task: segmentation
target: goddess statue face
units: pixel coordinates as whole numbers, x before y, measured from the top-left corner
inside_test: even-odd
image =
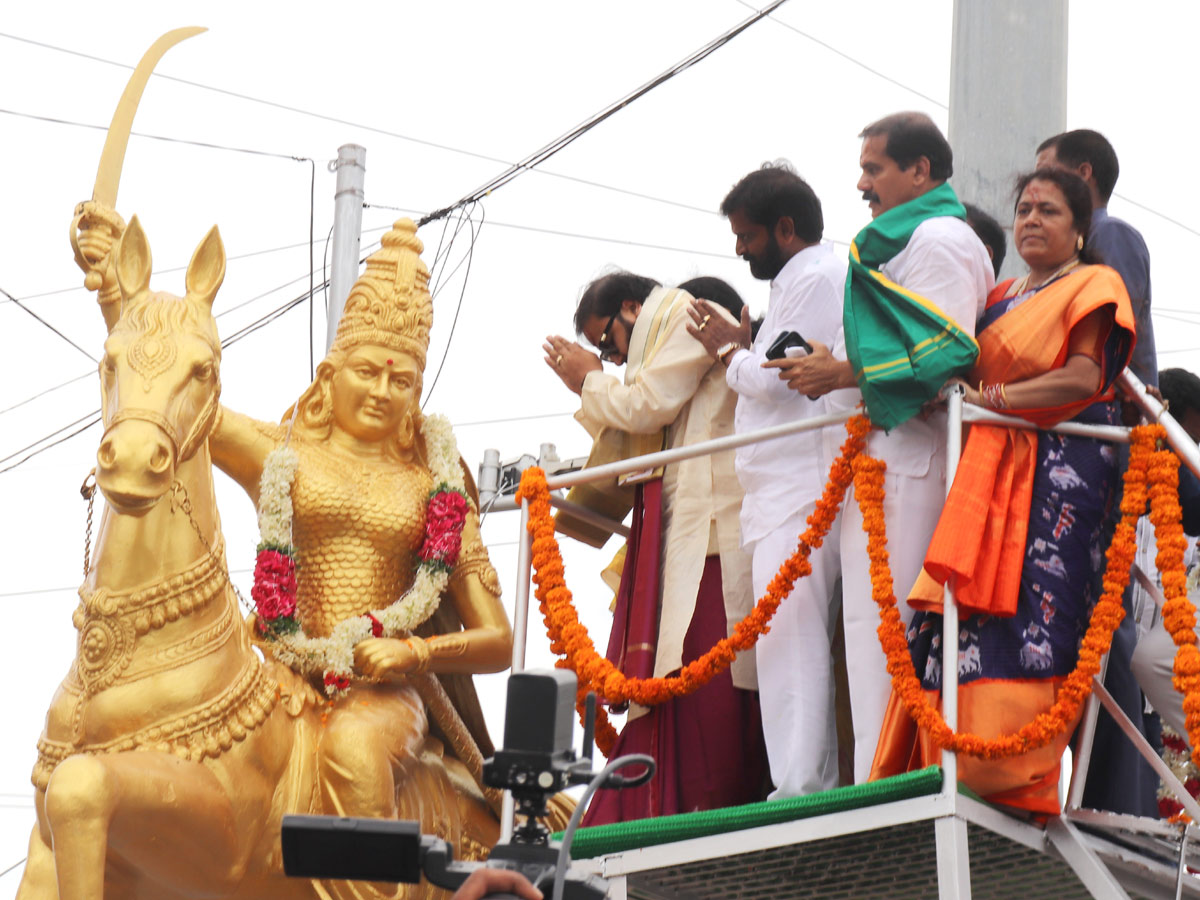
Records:
[[[364,345],[352,351],[333,375],[331,381],[333,428],[359,441],[375,443],[396,435],[407,417],[416,407],[419,396],[422,371],[416,360],[408,354],[377,345]]]

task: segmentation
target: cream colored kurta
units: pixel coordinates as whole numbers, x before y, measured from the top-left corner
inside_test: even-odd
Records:
[[[690,295],[656,288],[645,301],[632,331],[625,382],[598,370],[586,375],[577,418],[593,436],[604,426],[647,435],[668,427],[668,446],[677,447],[733,434],[736,394],[727,387],[724,367],[710,358],[701,344],[688,333]],[[695,609],[697,593],[706,556],[719,553],[728,633],[753,609],[750,557],[741,550],[739,517],[743,495],[735,471],[733,450],[667,465],[663,481],[663,549],[659,636],[654,674],[661,677],[682,666],[682,645]],[[740,654],[731,666],[735,687],[757,689],[753,650]],[[641,359],[655,314],[666,299],[670,312],[661,324],[661,336],[649,361],[639,367],[631,361]],[[718,310],[732,322],[728,312]]]

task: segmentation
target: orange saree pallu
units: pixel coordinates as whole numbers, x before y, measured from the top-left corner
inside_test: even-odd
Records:
[[[960,609],[959,658],[959,730],[988,738],[1015,731],[1052,705],[1059,687],[1076,662],[1078,644],[1093,604],[1091,572],[1102,563],[1101,525],[1118,476],[1113,448],[1094,440],[999,426],[973,425],[921,574],[908,599],[919,611],[906,634],[916,670],[934,702],[941,696],[942,585],[951,584]],[[977,382],[1013,384],[1063,367],[1069,354],[1085,351],[1101,366],[1101,386],[1091,397],[1053,407],[1013,411],[1043,428],[1065,420],[1117,424],[1112,384],[1129,359],[1135,338],[1132,312],[1120,276],[1105,266],[1080,267],[1033,291],[1009,297],[1010,281],[995,288],[977,331],[981,352],[970,379]],[[1038,812],[1058,813],[1058,765],[1072,728],[1053,744],[1018,757],[996,761],[959,757],[960,780],[989,800]],[[937,762],[939,752],[927,734],[919,731],[897,695],[892,695],[871,774],[882,777]]]

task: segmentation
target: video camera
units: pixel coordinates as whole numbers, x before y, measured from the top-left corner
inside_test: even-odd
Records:
[[[550,900],[604,900],[609,884],[600,878],[569,871],[569,846],[588,799],[600,787],[618,788],[638,786],[648,780],[656,767],[652,758],[640,754],[615,759],[597,774],[592,771],[592,736],[596,697],[588,695],[583,757],[579,760],[571,746],[577,681],[573,672],[556,669],[518,673],[509,678],[503,747],[484,763],[483,780],[489,786],[512,792],[515,814],[524,820],[514,829],[511,840],[494,846],[487,862],[454,861],[452,846],[439,838],[421,834],[419,823],[391,820],[292,815],[283,817],[282,845],[285,874],[294,877],[419,883],[422,875],[437,886],[455,891],[474,870],[484,866],[519,871]],[[570,785],[588,785],[559,844],[551,843],[548,829],[538,820],[548,814],[547,799]],[[646,766],[643,772],[628,778],[616,774],[617,769],[636,763]],[[492,894],[491,899],[512,896]]]

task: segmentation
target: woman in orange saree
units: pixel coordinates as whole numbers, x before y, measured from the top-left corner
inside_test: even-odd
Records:
[[[959,730],[989,737],[1013,732],[1053,705],[1058,689],[1076,664],[1079,643],[1095,600],[1092,572],[1103,563],[1102,528],[1119,476],[1115,449],[1097,440],[1015,428],[973,425],[957,473],[910,603],[918,609],[906,636],[924,690],[940,696],[942,647],[941,587],[949,582],[959,605]],[[1133,314],[1119,274],[1089,258],[1084,242],[1091,219],[1091,200],[1086,185],[1072,173],[1042,169],[1018,180],[1013,239],[1031,274],[996,286],[976,330],[981,350],[965,399],[1047,426],[1069,419],[1086,423],[1118,424],[1113,382],[1128,361],[1134,342]],[[1044,814],[1057,814],[1059,764],[1073,727],[1057,740],[1036,751],[1002,761],[959,757],[960,780],[987,800]],[[893,695],[875,756],[873,779],[937,762],[939,752],[925,731],[919,731],[897,695]]]

